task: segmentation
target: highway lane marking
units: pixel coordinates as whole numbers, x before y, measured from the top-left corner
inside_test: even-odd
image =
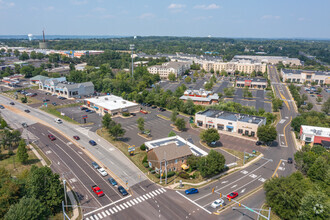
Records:
[[[221,184],[227,183],[229,181],[222,181]]]
[[[250,174],[252,175],[248,175],[252,178],[256,178],[258,176],[254,174]]]
[[[285,169],[286,168],[279,166],[281,167],[278,167],[279,170],[284,171]]]
[[[258,180],[262,182],[265,182],[267,180],[263,178],[259,178]]]
[[[213,214],[212,213],[200,205],[198,204],[194,201],[180,193],[181,192],[176,191],[177,194],[178,192],[178,194],[186,199],[197,206],[205,211],[209,214]]]
[[[78,155],[79,158],[86,164],[96,173],[97,173],[98,176],[99,174],[96,170],[92,168],[90,164],[85,161],[83,157],[82,159],[82,156],[73,149],[72,148],[71,146],[66,144],[66,142],[65,142],[60,138],[56,136],[61,142],[65,144],[77,155]],[[101,178],[103,181],[104,182],[108,185],[109,185],[112,190],[117,193],[117,196],[118,194],[121,198],[121,196],[117,190],[113,189],[109,182],[102,178]],[[70,157],[72,156],[70,156],[65,152],[72,160],[74,160]],[[112,200],[106,195],[110,200],[112,202],[114,201]],[[75,161],[74,162],[78,165]],[[64,151],[63,148],[62,150]]]
[[[281,119],[279,122],[279,124],[283,124],[286,120],[285,119]]]
[[[285,130],[287,126],[291,123],[292,118],[291,116],[289,122],[285,125],[283,129],[283,133],[285,134]],[[287,139],[286,140],[286,135],[284,135],[284,137],[286,145],[284,146],[288,146]]]
[[[46,135],[44,133],[40,133],[44,136]]]
[[[234,188],[238,185],[236,184],[231,187],[232,188]]]
[[[241,190],[241,193],[244,193],[246,189],[247,188],[245,188]]]
[[[242,172],[240,173],[246,174],[249,172],[245,170],[243,170],[239,172]],[[225,183],[229,181],[224,181],[221,183]]]
[[[273,174],[272,177],[274,177],[277,172],[278,169],[282,161],[282,159],[281,159],[278,164],[278,165]]]
[[[226,187],[241,180],[242,179],[248,176],[248,174],[245,175],[234,181],[216,190],[216,192],[217,192]],[[250,172],[251,173],[252,173],[261,168],[266,164],[271,161],[267,160],[265,163],[255,169]],[[213,193],[209,193],[193,201],[196,201],[200,199],[204,198],[212,194]]]
[[[258,178],[256,178],[242,186],[236,189],[236,191],[237,191],[242,188],[251,183],[255,181],[260,177],[262,177],[260,176],[262,175],[258,176]]]

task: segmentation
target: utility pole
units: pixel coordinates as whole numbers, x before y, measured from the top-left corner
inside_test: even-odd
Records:
[[[133,53],[135,46],[134,44],[130,44],[131,54],[131,64],[132,74],[131,72],[132,76],[132,81],[133,79],[133,73],[134,69],[133,60]]]
[[[159,161],[160,165],[159,171],[160,177],[160,185],[162,182],[162,172],[161,161]]]
[[[65,202],[66,210],[67,208],[67,199],[66,186],[66,180],[65,179],[63,180],[64,190]]]

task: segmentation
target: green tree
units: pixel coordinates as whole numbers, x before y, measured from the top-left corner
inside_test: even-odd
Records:
[[[301,201],[301,205],[298,214],[298,219],[303,220],[315,220],[328,219],[330,218],[329,209],[330,211],[330,206],[329,199],[326,194],[321,191],[322,190],[316,189],[318,190],[312,190],[308,191]]]
[[[307,103],[307,108],[305,108],[309,111],[313,109],[313,104],[310,102]]]
[[[183,112],[187,114],[192,115],[195,113],[195,106],[193,101],[189,98],[188,99],[184,104],[183,107]]]
[[[25,61],[23,60],[28,60],[30,58],[28,54],[26,53],[28,52],[23,52],[19,57],[19,59]]]
[[[200,137],[202,141],[206,142],[208,145],[212,143],[213,142],[218,141],[220,138],[220,136],[218,132],[215,128],[210,128],[206,130],[204,130],[200,133]]]
[[[273,178],[269,180],[264,184],[264,188],[266,193],[266,202],[278,216],[282,219],[296,219],[298,216],[298,211],[300,207],[301,203],[301,198],[303,198],[310,187],[308,180],[304,178],[300,172],[296,172],[287,177]]]
[[[49,210],[54,214],[60,211],[62,207],[61,206],[62,201],[64,201],[63,188],[59,178],[59,174],[54,174],[49,167],[39,167],[33,166],[30,171],[28,178],[26,182],[26,186],[28,190],[27,195],[31,198],[33,197],[37,199]]]
[[[30,58],[32,59],[36,59],[37,57],[35,50],[34,52],[33,50],[30,54]]]
[[[171,120],[174,124],[177,118],[178,113],[176,107],[172,112],[171,116]]]
[[[176,81],[176,75],[174,73],[170,73],[168,76],[168,79],[171,81]]]
[[[235,91],[236,90],[232,87],[228,88],[224,88],[224,95],[228,97],[230,97],[234,96]]]
[[[17,58],[20,54],[20,52],[16,49],[15,48],[14,54]]]
[[[37,199],[32,197],[33,198],[22,197],[24,198],[20,199],[19,203],[12,205],[6,214],[4,219],[7,220],[18,220],[16,219],[25,220],[47,220],[51,213],[49,209]]]
[[[319,94],[322,92],[322,88],[320,87],[318,87],[316,92]]]
[[[223,95],[220,91],[218,94],[219,99],[220,99],[224,96]]]
[[[28,101],[26,96],[25,96],[21,98],[21,102],[23,103],[27,103]]]
[[[273,98],[272,101],[272,107],[274,112],[278,112],[281,107],[282,109],[283,104],[283,100],[282,100],[278,98]]]
[[[259,127],[258,126],[257,135],[260,141],[267,143],[269,143],[275,140],[277,136],[277,132],[275,127],[271,125],[263,125]]]
[[[170,134],[169,132],[168,137],[172,137],[177,135],[176,134],[174,131],[170,131]]]
[[[322,98],[321,97],[317,97],[316,100],[319,104],[320,103],[322,102]]]
[[[330,112],[330,97],[329,97],[326,102],[323,103],[321,111],[322,110],[325,114],[329,114]]]
[[[141,117],[137,119],[138,126],[138,130],[139,129],[141,133],[143,133],[145,129],[144,126],[144,122],[145,122],[144,118]]]
[[[193,75],[194,78],[198,78],[199,76],[198,72],[194,72]]]
[[[206,90],[211,90],[213,86],[213,83],[212,82],[208,82],[204,84],[205,91]]]
[[[175,122],[175,125],[179,131],[183,131],[186,127],[186,123],[184,119],[182,118],[177,118]]]
[[[109,114],[105,114],[102,118],[102,126],[107,129],[111,128],[110,127],[111,121],[112,123],[111,115]]]
[[[124,136],[124,135],[126,131],[122,128],[120,123],[115,123],[115,125],[111,126],[108,130],[110,135],[113,137],[114,137],[115,140],[119,138],[120,137]]]
[[[198,169],[203,177],[210,177],[220,173],[225,167],[225,159],[223,155],[217,151],[211,150],[207,156],[201,157],[200,158],[198,162]]]
[[[185,81],[187,84],[191,83],[192,80],[191,77],[187,76],[185,79]]]
[[[325,158],[321,156],[319,156],[315,161],[308,171],[307,174],[309,178],[313,181],[322,181],[324,182],[326,178],[326,175],[325,175],[330,168],[330,166],[327,162]]]
[[[24,139],[21,139],[19,143],[18,149],[17,152],[17,157],[18,161],[22,163],[23,164],[25,164],[28,160],[29,156],[27,152],[26,145]]]
[[[196,78],[193,78],[193,83],[196,83]]]
[[[196,170],[198,167],[198,163],[200,159],[200,157],[193,155],[192,155],[188,157],[187,160],[187,164],[191,170]]]

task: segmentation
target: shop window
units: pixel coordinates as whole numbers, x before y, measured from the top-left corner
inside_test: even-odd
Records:
[[[251,131],[251,136],[254,137],[255,136],[255,132]]]
[[[245,135],[249,135],[249,131],[247,130],[245,130]]]
[[[201,121],[197,121],[198,126],[203,126],[203,122]]]
[[[238,133],[241,134],[243,133],[243,129],[238,129]]]
[[[175,161],[175,164],[179,163],[178,162],[177,158]]]

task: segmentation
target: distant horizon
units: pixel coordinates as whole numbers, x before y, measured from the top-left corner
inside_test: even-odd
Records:
[[[229,39],[254,39],[279,40],[330,40],[330,38],[321,38],[299,37],[226,37],[210,36],[212,37],[206,36],[186,36],[164,35],[137,35],[136,34],[137,38],[142,37],[142,38],[147,37],[167,37],[188,38],[200,38]],[[46,40],[63,39],[89,39],[98,38],[102,39],[111,38],[126,38],[135,37],[132,35],[106,35],[108,34],[100,35],[78,34],[71,35],[55,34],[46,35]],[[28,34],[10,34],[6,35],[0,35],[0,40],[11,39],[26,40],[24,39],[28,40]],[[33,35],[33,40],[38,40],[42,39],[42,35]]]

